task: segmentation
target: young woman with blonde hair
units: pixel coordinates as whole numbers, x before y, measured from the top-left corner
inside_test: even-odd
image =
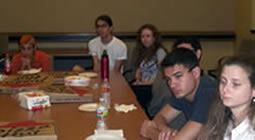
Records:
[[[207,122],[204,127],[201,131],[197,139],[200,140],[255,140],[255,99],[254,101],[255,93],[255,66],[254,59],[250,58],[232,57],[224,61],[219,77],[219,87],[218,92],[212,105],[208,118]]]

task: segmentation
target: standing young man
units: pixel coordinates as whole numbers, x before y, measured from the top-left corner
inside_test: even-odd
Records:
[[[179,48],[168,54],[162,63],[162,66],[164,70],[164,74],[169,88],[174,97],[169,100],[169,104],[165,105],[162,110],[158,113],[152,121],[145,120],[142,126],[141,131],[141,135],[147,138],[153,139],[166,140],[190,140],[196,137],[207,118],[208,110],[209,105],[210,105],[215,88],[215,84],[210,78],[205,75],[201,76],[201,71],[199,66],[199,62],[194,52],[188,49],[184,48]],[[180,114],[182,111],[187,119],[187,121],[183,127],[180,131],[175,130],[168,127],[167,123],[171,122],[174,118]]]

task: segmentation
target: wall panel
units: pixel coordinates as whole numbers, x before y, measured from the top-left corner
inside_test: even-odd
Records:
[[[94,32],[94,21],[97,16],[105,13],[111,15],[114,21],[116,32],[133,32],[144,23],[151,23],[156,25],[161,31],[168,32],[179,32],[187,31],[191,32],[196,31],[234,31],[234,6],[235,1],[231,0],[153,0],[108,0],[104,1],[100,0],[1,0],[0,5],[0,16],[1,20],[0,27],[0,33],[25,32],[43,32],[52,33],[50,32],[58,33],[65,32]]]

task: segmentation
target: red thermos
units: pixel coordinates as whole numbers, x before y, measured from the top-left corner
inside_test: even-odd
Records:
[[[101,58],[101,78],[102,80],[109,79],[109,60],[108,55],[106,50],[104,50]]]

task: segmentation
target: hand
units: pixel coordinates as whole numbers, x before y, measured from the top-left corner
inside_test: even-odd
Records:
[[[174,140],[176,135],[177,135],[178,131],[174,129],[167,128],[165,129],[164,129],[160,132],[158,140]]]
[[[33,68],[32,67],[31,64],[32,66],[31,62],[32,64],[32,60],[30,58],[24,57],[20,60],[22,60],[22,65],[21,70],[25,70]]]
[[[144,121],[141,128],[140,133],[143,137],[150,138],[152,138],[151,134],[154,134],[152,132],[155,128],[156,130],[156,126],[155,122],[148,120],[144,120]]]
[[[132,84],[135,85],[140,85],[140,81],[136,79],[134,83]]]
[[[142,82],[139,81],[137,84],[138,85],[152,85],[152,81],[148,81]]]
[[[100,72],[101,68],[101,64],[100,66],[101,62],[96,56],[93,56],[93,60],[94,66],[93,67],[93,71],[97,73]]]
[[[100,72],[101,67],[98,65],[96,65],[93,67],[93,71],[97,73]]]
[[[86,70],[84,68],[78,65],[75,65],[72,69],[72,71],[77,72],[84,72]]]

